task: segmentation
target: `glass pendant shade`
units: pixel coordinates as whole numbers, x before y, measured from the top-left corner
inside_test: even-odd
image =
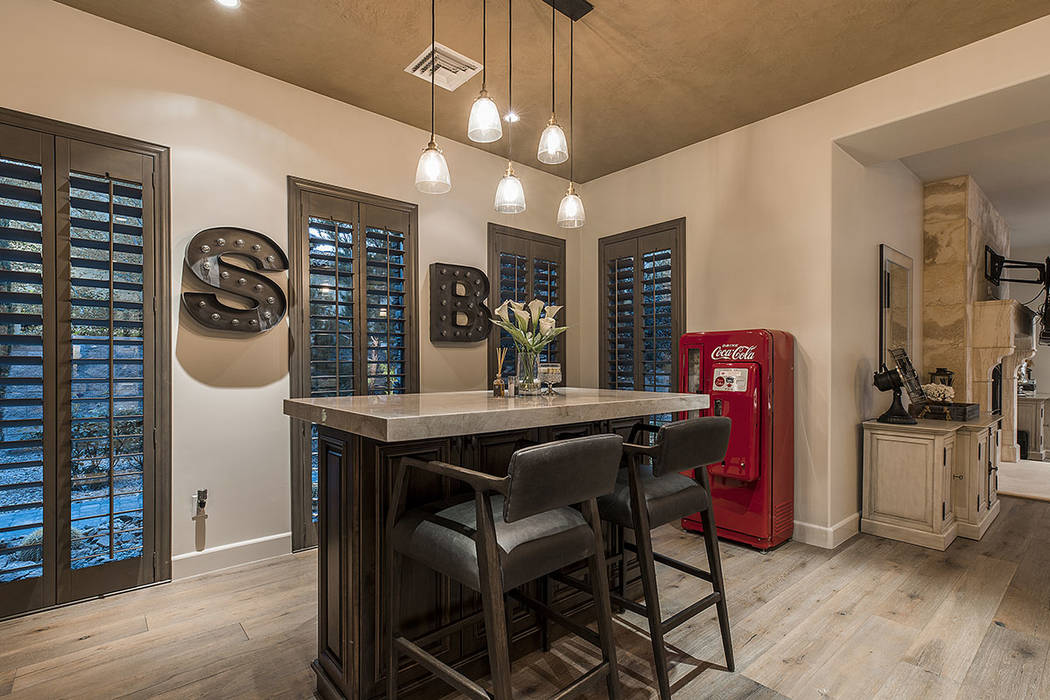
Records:
[[[525,211],[526,203],[522,183],[515,175],[512,168],[508,162],[507,171],[498,184],[495,196],[494,209],[498,212],[506,214],[517,214]]]
[[[553,115],[542,133],[540,138],[537,157],[540,162],[546,164],[559,164],[565,162],[568,158],[568,148],[565,133],[555,121]]]
[[[451,181],[448,166],[442,151],[437,147],[435,142],[431,141],[421,155],[418,162],[415,180],[416,188],[421,192],[431,194],[443,194],[449,192],[451,188]]]
[[[562,199],[558,210],[557,221],[558,226],[564,228],[579,228],[583,226],[585,222],[585,212],[582,200],[575,192],[571,182],[567,192]]]
[[[502,127],[501,118],[497,107],[493,100],[488,96],[487,92],[483,90],[473,103],[468,120],[468,138],[472,141],[482,143],[489,143],[497,141],[502,137]]]

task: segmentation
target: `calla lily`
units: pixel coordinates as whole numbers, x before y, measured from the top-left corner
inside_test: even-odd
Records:
[[[557,314],[564,306],[559,306],[551,305],[545,307],[545,316],[549,318],[554,318]]]
[[[523,303],[512,300],[508,300],[508,305],[509,303],[510,308],[515,309],[521,310],[525,308],[525,306]]]
[[[509,322],[509,315],[508,310],[509,306],[509,302],[504,301],[494,312],[497,317],[505,322]]]
[[[540,319],[540,315],[544,307],[544,303],[538,299],[534,299],[527,304],[528,308],[531,315],[531,319],[533,326],[537,325]]]
[[[554,329],[555,325],[555,321],[553,317],[547,316],[539,319],[539,330],[541,335],[545,336],[551,333]]]
[[[512,307],[513,312],[519,326],[523,331],[528,329],[531,319],[531,315],[522,309]]]

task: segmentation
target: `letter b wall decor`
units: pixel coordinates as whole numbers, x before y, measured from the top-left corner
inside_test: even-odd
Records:
[[[487,339],[491,326],[490,313],[484,301],[489,295],[490,285],[486,274],[477,268],[445,263],[431,263],[430,268],[430,338],[432,342],[477,342]]]
[[[214,293],[184,292],[181,298],[189,314],[202,325],[211,329],[247,333],[263,332],[275,326],[286,314],[287,300],[282,289],[268,277],[225,262],[221,259],[227,255],[237,255],[251,260],[257,269],[269,271],[288,270],[288,257],[272,240],[260,233],[236,227],[217,227],[203,230],[193,237],[186,250],[185,263],[196,277],[209,286],[249,303],[247,309],[236,308],[222,303]]]

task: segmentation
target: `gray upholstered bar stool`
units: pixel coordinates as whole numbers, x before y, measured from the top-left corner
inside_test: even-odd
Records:
[[[723,417],[701,417],[659,426],[637,423],[624,447],[625,467],[620,473],[614,492],[597,499],[601,518],[634,531],[634,544],[625,541],[624,548],[635,552],[639,562],[645,602],[643,606],[624,597],[625,568],[623,557],[618,563],[621,590],[612,597],[617,604],[648,618],[660,695],[663,700],[671,698],[664,635],[709,607],[716,605],[727,668],[734,671],[733,652],[717,536],[711,507],[709,476],[705,465],[721,462],[726,454],[730,430],[730,419]],[[650,529],[700,512],[710,572],[653,552]],[[661,616],[659,595],[654,565],[656,561],[711,583],[713,592],[664,620]],[[642,433],[657,434],[651,446],[636,444]],[[694,469],[694,478],[680,474]]]
[[[589,689],[604,679],[609,697],[621,697],[612,627],[609,587],[596,498],[613,490],[622,453],[622,438],[617,435],[598,435],[547,443],[518,450],[511,456],[507,477],[498,477],[440,462],[403,458],[397,475],[387,523],[386,571],[395,571],[401,556],[410,558],[482,594],[482,611],[410,641],[399,634],[399,578],[393,575],[386,613],[388,699],[397,698],[399,658],[403,653],[469,698],[511,699],[511,670],[505,600],[508,591],[545,619],[551,619],[601,648],[602,662],[560,692],[557,697],[568,697]],[[597,611],[598,633],[565,617],[514,588],[586,559]],[[423,650],[423,646],[484,619],[493,693]],[[454,479],[473,487],[473,494],[402,513],[408,471],[418,469]]]

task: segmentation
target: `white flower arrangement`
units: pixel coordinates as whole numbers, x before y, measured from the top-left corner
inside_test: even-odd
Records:
[[[924,384],[922,388],[927,397],[932,401],[947,403],[953,402],[955,395],[955,391],[953,387],[948,385],[936,383]]]
[[[516,345],[528,352],[538,353],[548,344],[567,330],[567,327],[556,327],[555,316],[563,307],[553,305],[547,306],[541,300],[535,299],[526,304],[515,301],[506,301],[494,311],[492,322],[509,333]]]

